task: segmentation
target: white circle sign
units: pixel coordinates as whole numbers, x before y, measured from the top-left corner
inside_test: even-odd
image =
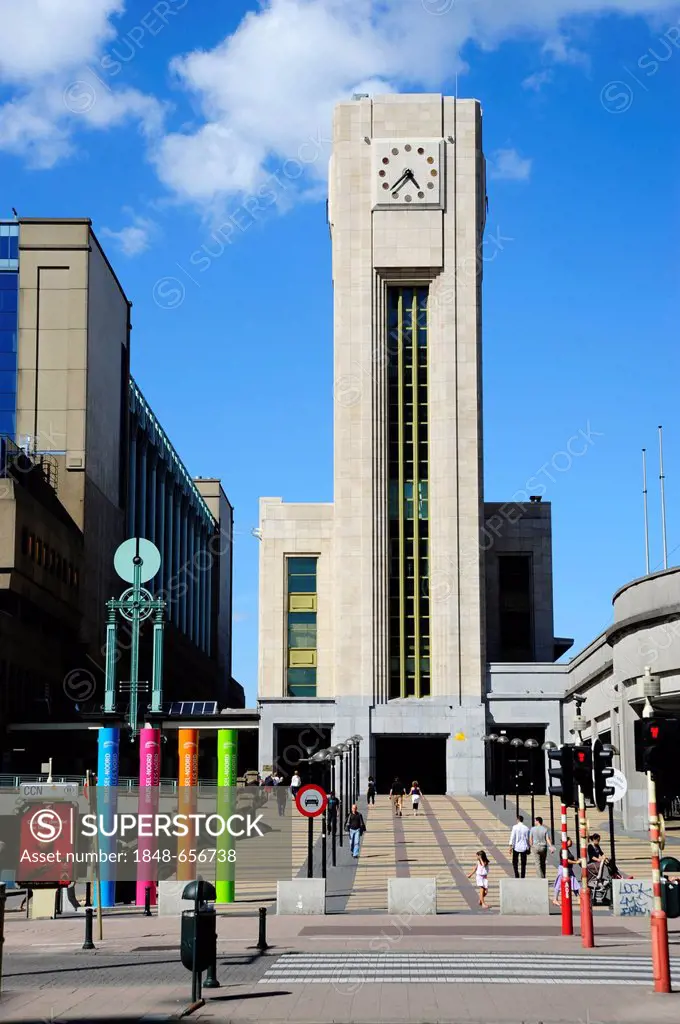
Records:
[[[114,567],[118,576],[127,582],[134,583],[134,569],[137,557],[141,567],[140,582],[144,583],[150,580],[158,573],[161,563],[161,556],[157,547],[151,542],[143,538],[131,538],[121,544],[116,551],[114,557]]]
[[[614,789],[614,793],[607,796],[607,802],[612,804],[622,800],[627,791],[627,780],[624,774],[616,768],[608,781],[608,785]]]

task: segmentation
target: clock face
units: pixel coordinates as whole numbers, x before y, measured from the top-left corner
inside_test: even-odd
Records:
[[[400,139],[396,140],[374,139],[372,145],[373,169],[373,193],[375,209],[410,208],[443,209],[444,185],[443,179],[444,159],[444,142],[439,139]]]

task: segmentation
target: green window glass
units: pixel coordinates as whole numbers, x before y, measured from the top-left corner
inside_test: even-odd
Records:
[[[316,696],[317,672],[316,664],[317,654],[317,611],[300,611],[290,610],[293,605],[291,595],[314,595],[311,605],[316,609],[317,577],[317,558],[310,556],[295,556],[287,559],[287,591],[289,600],[287,605],[286,684],[288,697],[312,698]],[[313,663],[313,666],[300,667],[300,661]],[[295,603],[301,604],[299,597]],[[304,600],[305,604],[309,605],[310,601]]]
[[[388,288],[386,318],[387,328],[386,345],[389,356],[387,383],[388,434],[387,439],[389,562],[389,697],[425,696],[430,693],[429,660],[428,540],[429,536],[428,467],[428,288],[424,286]]]

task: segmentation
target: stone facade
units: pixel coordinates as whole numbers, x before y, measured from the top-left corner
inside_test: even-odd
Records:
[[[485,213],[485,178],[479,102],[432,95],[392,95],[340,104],[336,110],[329,187],[329,219],[332,237],[334,301],[334,408],[335,472],[333,505],[284,504],[279,498],[261,498],[259,696],[261,700],[260,755],[264,765],[273,751],[272,731],[278,726],[310,723],[331,725],[335,743],[351,735],[433,735],[447,742],[447,788],[462,792],[483,790],[484,675],[482,554],[479,541],[483,515],[481,385],[481,250]],[[428,375],[430,695],[390,699],[389,680],[387,434],[388,371],[391,358],[386,325],[387,289],[396,286],[428,286]],[[286,557],[297,554],[317,557],[317,672],[316,699],[286,698]],[[404,193],[382,192],[385,160],[396,180],[408,159],[422,182]],[[362,744],[362,780],[373,766],[372,743]],[[455,731],[466,733],[466,747],[451,742]]]

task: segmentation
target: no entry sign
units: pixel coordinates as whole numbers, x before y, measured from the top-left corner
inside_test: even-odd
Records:
[[[321,815],[326,808],[328,800],[326,793],[320,786],[313,784],[309,784],[302,787],[298,792],[295,799],[297,807],[300,813],[305,816],[311,818]]]

